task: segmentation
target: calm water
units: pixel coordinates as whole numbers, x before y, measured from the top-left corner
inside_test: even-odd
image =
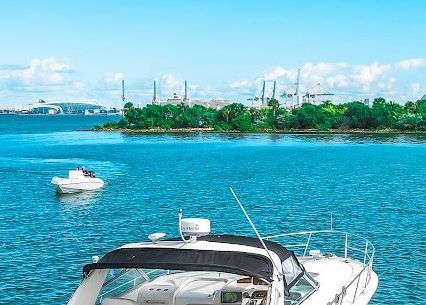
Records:
[[[212,220],[212,231],[218,233],[253,234],[228,191],[229,183],[233,185],[263,235],[312,229],[328,228],[329,211],[334,211],[336,228],[364,235],[376,245],[375,268],[379,276],[379,288],[371,304],[420,304],[425,294],[426,204],[426,136],[362,136],[328,135],[324,136],[187,134],[165,135],[125,135],[118,133],[99,133],[78,131],[113,118],[72,116],[0,116],[0,304],[65,304],[81,278],[83,265],[90,262],[92,255],[100,255],[124,243],[143,240],[152,232],[163,231],[171,235],[177,235],[177,209],[182,206],[185,216],[208,217]],[[83,164],[95,171],[108,183],[101,192],[85,196],[57,196],[49,182],[53,175],[67,175],[67,169]]]

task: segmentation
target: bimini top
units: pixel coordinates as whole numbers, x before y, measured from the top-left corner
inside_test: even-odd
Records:
[[[198,240],[202,240],[212,242],[213,242],[244,245],[247,246],[259,248],[263,249],[263,245],[261,243],[258,238],[248,237],[244,236],[228,235],[206,235],[208,236],[199,237]],[[278,255],[278,256],[282,262],[289,257],[293,255],[293,253],[280,244],[267,240],[263,240],[268,249]]]
[[[128,247],[126,246],[109,252],[96,263],[89,264],[83,267],[83,271],[84,277],[88,276],[91,271],[95,269],[130,268],[165,269],[169,269],[189,271],[207,271],[226,272],[236,274],[261,278],[271,282],[273,275],[273,264],[267,256],[257,253],[216,250],[188,249],[177,247],[167,247],[163,246],[155,247]],[[202,237],[197,240],[218,243],[224,243],[248,246],[258,248],[263,248],[260,242],[257,238],[227,235],[211,235]],[[277,254],[282,262],[289,257],[295,255],[281,245],[265,240],[265,243],[269,250]],[[181,239],[173,239],[158,243],[163,245],[167,242],[178,241]]]

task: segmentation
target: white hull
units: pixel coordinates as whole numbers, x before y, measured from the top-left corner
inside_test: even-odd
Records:
[[[75,193],[87,191],[91,191],[99,189],[103,187],[105,183],[101,182],[81,182],[73,183],[72,182],[68,183],[58,184],[57,188],[60,192],[65,194],[70,193]]]
[[[57,185],[57,190],[61,193],[67,194],[72,193],[77,193],[87,191],[92,191],[100,189],[104,186],[104,182],[102,179],[89,177],[81,177],[77,179],[62,178],[58,177],[53,177],[51,183]]]
[[[83,268],[84,278],[67,305],[185,305],[192,304],[215,305],[368,305],[378,286],[378,276],[373,270],[373,264],[375,249],[372,243],[360,237],[335,230],[311,231],[282,234],[261,238],[227,235],[210,235],[210,221],[206,219],[190,218],[183,219],[179,210],[179,227],[180,239],[159,240],[166,235],[160,232],[149,235],[150,241],[125,245],[108,253],[102,258],[95,256],[92,263]],[[324,240],[329,242],[316,249],[312,248],[321,244]],[[245,211],[238,199],[231,189],[242,210]],[[293,250],[300,252],[298,258]],[[339,240],[343,243],[343,247],[339,247]]]
[[[314,278],[319,284],[319,289],[303,302],[303,305],[309,305],[326,304],[338,294],[342,292],[342,287],[347,287],[344,300],[337,299],[335,304],[367,305],[373,296],[378,286],[378,279],[377,274],[373,271],[367,276],[367,272],[361,274],[359,281],[359,285],[349,285],[355,275],[361,272],[363,268],[363,264],[358,261],[334,256],[329,257],[314,258],[299,258],[302,264],[309,273],[315,275]]]

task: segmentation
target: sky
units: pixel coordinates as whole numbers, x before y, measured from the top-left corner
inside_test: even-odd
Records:
[[[190,97],[201,99],[224,98],[245,103],[260,91],[262,81],[266,80],[267,92],[271,91],[273,81],[276,80],[278,93],[294,90],[298,69],[301,69],[301,91],[316,91],[320,82],[322,90],[336,94],[333,99],[337,102],[381,96],[399,102],[418,99],[426,93],[426,0],[383,0],[259,1],[218,0],[94,1],[48,1],[0,0],[0,105],[25,105],[41,99],[48,101],[72,101],[95,102],[110,106],[120,104],[121,80],[126,82],[126,98],[136,104],[145,104],[151,102],[153,81],[157,80],[160,99],[165,100],[174,93],[182,94],[184,80],[188,80]]]

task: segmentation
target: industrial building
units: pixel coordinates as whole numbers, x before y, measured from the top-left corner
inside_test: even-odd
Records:
[[[157,94],[157,89],[156,82],[154,79],[153,86],[153,93],[152,104],[163,105],[171,104],[174,105],[185,104],[189,106],[200,105],[209,108],[213,108],[217,110],[222,108],[227,105],[233,103],[229,100],[218,98],[210,100],[205,101],[197,99],[191,99],[188,94],[188,85],[187,81],[184,81],[184,93],[183,97],[178,95],[177,93],[174,93],[172,97],[168,98],[164,101],[160,101],[160,100]]]

